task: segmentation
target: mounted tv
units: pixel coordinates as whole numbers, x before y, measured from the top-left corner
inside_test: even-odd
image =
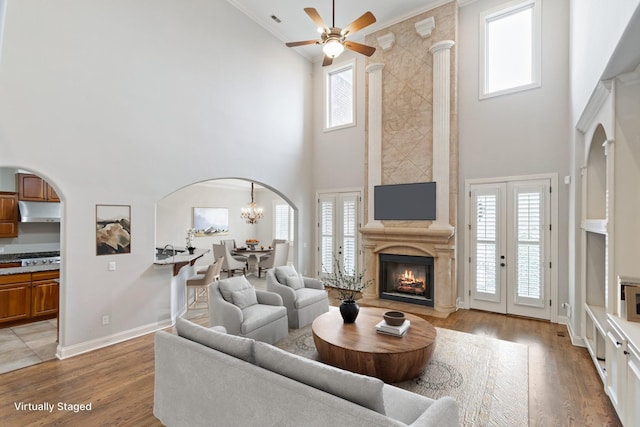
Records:
[[[374,219],[379,220],[436,220],[436,182],[426,182],[424,183],[417,183],[384,185],[374,186]]]

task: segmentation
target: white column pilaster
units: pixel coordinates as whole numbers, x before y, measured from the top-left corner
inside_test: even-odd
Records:
[[[381,176],[382,156],[381,152],[382,140],[382,70],[385,64],[379,63],[374,63],[367,66],[366,71],[369,75],[368,112],[368,141],[367,145],[368,149],[367,186],[368,195],[367,202],[367,222],[365,226],[369,228],[376,227],[382,227],[382,222],[374,220],[374,186],[381,184]]]
[[[434,43],[429,50],[433,55],[433,156],[432,173],[433,179],[436,183],[436,196],[437,200],[436,215],[436,220],[431,224],[430,229],[453,229],[449,217],[450,181],[449,177],[450,165],[450,51],[454,44],[451,39]]]

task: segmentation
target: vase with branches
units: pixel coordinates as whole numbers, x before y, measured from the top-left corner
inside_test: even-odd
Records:
[[[342,266],[338,258],[334,253],[332,268],[330,272],[325,271],[327,275],[324,280],[326,285],[337,290],[341,301],[340,310],[342,316],[345,323],[354,323],[359,311],[359,307],[356,301],[357,294],[362,291],[370,284],[371,280],[364,280],[365,271],[358,272],[346,269]]]

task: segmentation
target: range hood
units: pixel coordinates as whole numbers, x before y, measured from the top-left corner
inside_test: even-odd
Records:
[[[54,202],[44,202],[18,201],[21,222],[41,223],[44,222],[60,222],[60,203]]]

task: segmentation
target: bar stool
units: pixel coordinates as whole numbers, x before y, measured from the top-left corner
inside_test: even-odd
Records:
[[[201,308],[208,308],[209,306],[208,302],[207,287],[211,282],[220,280],[220,274],[224,258],[225,257],[219,257],[209,266],[204,274],[197,274],[191,277],[186,280],[186,310],[188,314],[190,309],[196,309],[199,302],[203,302],[207,305]],[[193,288],[193,302],[189,304],[189,290]]]

